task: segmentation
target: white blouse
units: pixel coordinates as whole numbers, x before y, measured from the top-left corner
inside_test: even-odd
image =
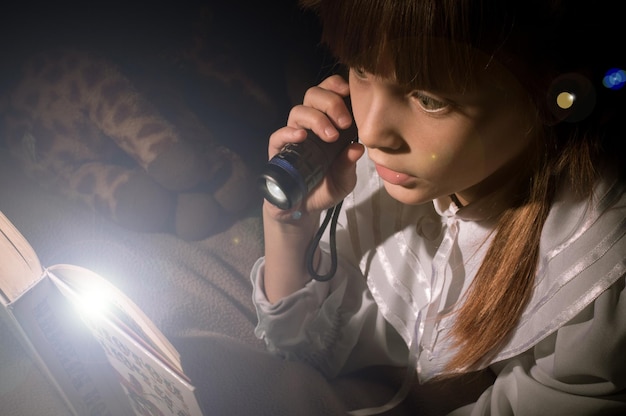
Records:
[[[345,200],[337,229],[339,266],[335,277],[328,282],[310,281],[306,287],[273,305],[268,302],[263,292],[264,258],[256,262],[251,274],[258,317],[257,336],[264,339],[270,351],[288,358],[309,362],[330,377],[370,365],[409,365],[417,369],[419,380],[423,382],[443,373],[446,364],[455,352],[447,335],[453,323],[455,310],[475,275],[490,244],[497,216],[507,195],[495,194],[460,209],[446,197],[417,207],[400,204],[387,194],[369,158],[363,156],[357,167],[359,180],[355,189]],[[475,404],[460,409],[453,414],[543,414],[553,407],[553,414],[596,414],[626,408],[626,288],[626,199],[623,182],[608,180],[597,185],[593,201],[577,201],[565,188],[558,194],[544,227],[540,247],[540,258],[533,295],[510,338],[492,359],[481,364],[497,372],[497,380]],[[323,255],[321,268],[327,267],[330,259],[327,234],[321,244]],[[562,413],[571,404],[573,413]],[[621,392],[621,399],[607,396]]]

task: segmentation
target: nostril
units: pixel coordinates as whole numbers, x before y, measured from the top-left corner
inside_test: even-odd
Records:
[[[404,140],[400,139],[390,140],[383,142],[381,140],[375,141],[371,141],[363,140],[359,134],[359,141],[365,146],[370,149],[375,149],[379,151],[383,152],[387,154],[402,154],[407,153],[411,150],[408,145]]]

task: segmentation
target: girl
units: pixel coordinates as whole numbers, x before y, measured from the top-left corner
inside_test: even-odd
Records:
[[[347,79],[334,74],[306,92],[303,104],[293,108],[285,126],[270,136],[270,158],[288,143],[303,141],[309,128],[328,143],[337,139],[339,131],[356,122],[359,140],[342,153],[321,182],[296,209],[284,211],[264,202],[265,255],[252,270],[259,323],[256,332],[274,353],[311,363],[329,377],[367,366],[384,364],[407,367],[423,383],[486,369],[496,377],[476,402],[458,409],[453,414],[614,414],[626,410],[626,290],[626,197],[620,142],[626,133],[619,122],[625,111],[619,87],[624,83],[623,52],[601,46],[611,38],[613,12],[601,2],[518,1],[484,0],[307,0],[302,3],[318,12],[323,24],[323,40],[349,71]],[[311,260],[320,275],[329,269],[333,260],[327,234],[310,260],[305,253],[319,225],[320,213],[344,200],[336,231],[337,271],[329,282],[313,280],[305,264]],[[388,405],[354,414],[372,414],[392,407],[405,396],[403,391]],[[342,99],[350,96],[354,119]]]

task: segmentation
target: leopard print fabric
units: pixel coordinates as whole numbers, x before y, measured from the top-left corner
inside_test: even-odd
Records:
[[[76,50],[58,49],[37,54],[24,65],[20,80],[9,93],[2,123],[7,148],[19,159],[26,172],[47,187],[51,187],[70,197],[80,200],[122,226],[145,232],[170,232],[190,240],[198,240],[218,231],[227,218],[232,218],[244,212],[256,195],[250,171],[239,155],[218,142],[206,126],[183,102],[170,94],[164,102],[168,107],[166,112],[149,98],[111,61],[93,54]]]

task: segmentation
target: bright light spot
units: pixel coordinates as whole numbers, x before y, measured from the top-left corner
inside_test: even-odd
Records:
[[[266,180],[266,186],[269,193],[277,200],[281,202],[287,201],[287,197],[280,187],[274,182],[270,180]]]
[[[573,104],[575,100],[575,96],[571,93],[567,92],[561,92],[557,97],[556,101],[558,106],[563,109],[569,109]]]
[[[435,153],[431,154],[431,158],[432,160],[436,160],[438,158],[437,154],[433,154]]]
[[[98,290],[94,289],[81,293],[81,297],[77,303],[81,313],[92,319],[97,318],[105,314],[108,308],[109,298],[108,293],[100,288]]]
[[[241,239],[239,237],[235,236],[234,238],[233,236],[232,242],[234,245],[238,245],[241,241]]]

